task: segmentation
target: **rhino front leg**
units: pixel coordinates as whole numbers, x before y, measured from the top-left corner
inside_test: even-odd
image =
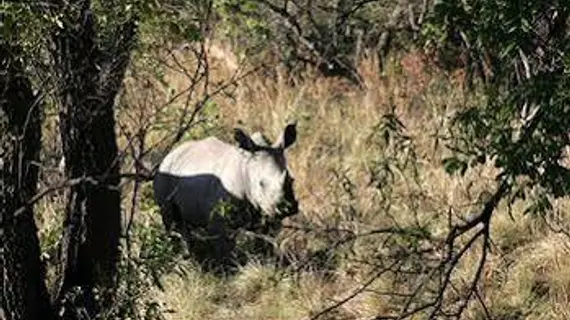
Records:
[[[224,218],[216,215],[211,222],[208,229],[208,233],[210,236],[209,245],[208,245],[211,255],[211,261],[214,271],[223,272],[230,272],[236,267],[235,250],[236,245],[235,238],[235,232],[228,227]]]

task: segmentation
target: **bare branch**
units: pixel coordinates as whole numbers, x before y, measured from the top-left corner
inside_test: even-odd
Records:
[[[370,286],[380,277],[385,273],[391,270],[393,266],[395,266],[403,261],[394,261],[389,266],[382,269],[376,271],[373,276],[372,276],[359,287],[346,297],[333,304],[326,308],[320,311],[309,319],[315,320],[332,311],[343,305],[357,296],[366,290]]]

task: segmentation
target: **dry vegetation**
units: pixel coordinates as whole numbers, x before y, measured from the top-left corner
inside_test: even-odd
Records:
[[[337,243],[339,233],[325,231],[331,229],[346,229],[359,234],[387,226],[413,224],[415,220],[430,221],[431,232],[442,235],[447,229],[447,212],[463,218],[480,206],[488,191],[495,186],[493,168],[479,168],[462,177],[449,176],[442,168],[441,161],[447,152],[444,136],[448,133],[449,118],[455,110],[483,98],[473,93],[467,94],[461,88],[460,77],[450,76],[424,62],[419,55],[411,53],[403,58],[393,59],[382,77],[377,77],[373,61],[362,62],[361,71],[365,76],[367,89],[358,90],[338,80],[308,76],[293,86],[275,69],[273,78],[257,73],[239,81],[232,96],[219,96],[202,111],[198,124],[183,139],[213,134],[229,140],[231,127],[242,126],[249,131],[262,130],[270,137],[275,137],[288,120],[297,119],[299,129],[298,140],[288,155],[301,208],[301,214],[284,222],[286,226],[279,239],[280,248],[294,260],[290,267],[278,267],[262,261],[252,261],[233,277],[222,279],[201,273],[187,261],[176,262],[186,273],[170,272],[163,277],[163,289],[156,288],[146,294],[148,298],[155,298],[172,313],[165,314],[170,319],[309,319],[349,295],[372,276],[374,259],[382,259],[384,237],[362,237],[342,246]],[[486,312],[495,319],[569,319],[570,283],[570,239],[555,229],[570,222],[566,214],[569,203],[560,200],[555,210],[561,219],[558,226],[547,225],[542,218],[523,215],[524,203],[515,203],[512,207],[502,204],[492,223],[492,249],[480,289],[481,301],[474,300],[465,319],[484,319]],[[121,144],[128,151],[133,132],[146,120],[153,123],[144,137],[145,145],[162,147],[164,133],[176,130],[168,125],[180,117],[177,111],[185,102],[166,103],[174,92],[181,92],[187,84],[187,75],[166,70],[163,80],[173,91],[151,81],[151,75],[132,69],[128,79],[119,116]],[[394,275],[386,274],[378,277],[361,293],[325,315],[320,319],[372,319],[375,315],[397,310],[384,291],[390,290]],[[149,183],[142,185],[142,198],[136,210],[131,212],[132,185],[129,181],[124,190],[126,222],[134,211],[135,221],[140,228],[160,225],[160,218],[152,200]],[[55,246],[54,229],[58,229],[63,203],[53,197],[38,204],[40,227],[44,247]],[[392,113],[403,125],[400,134],[393,135],[388,144],[380,133],[383,119]],[[212,65],[212,80],[228,78],[229,72],[219,62]],[[457,277],[470,270],[477,259],[476,255],[466,258]],[[55,128],[47,118],[45,143],[52,145]],[[157,105],[169,105],[155,115]],[[393,175],[387,174],[386,166],[391,168]],[[184,57],[183,49],[178,55]]]

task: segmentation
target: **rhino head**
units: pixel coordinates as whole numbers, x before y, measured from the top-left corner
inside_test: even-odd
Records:
[[[296,138],[296,124],[294,123],[286,126],[279,138],[272,144],[261,134],[257,132],[250,136],[241,129],[234,129],[235,139],[238,143],[240,148],[244,150],[247,155],[247,159],[245,163],[245,172],[247,188],[247,195],[249,202],[262,212],[266,219],[280,220],[288,216],[295,215],[298,211],[298,203],[293,190],[293,184],[294,180],[288,170],[285,150],[295,142]]]

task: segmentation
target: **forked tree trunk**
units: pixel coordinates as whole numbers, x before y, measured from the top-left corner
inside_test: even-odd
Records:
[[[40,259],[40,251],[37,230],[34,220],[32,206],[27,205],[36,192],[41,133],[40,128],[40,108],[32,91],[30,82],[24,74],[22,65],[18,61],[17,49],[0,41],[0,319],[4,320],[19,319],[54,319],[44,281],[44,271]]]
[[[64,237],[61,250],[63,279],[58,296],[66,301],[64,305],[68,311],[66,318],[74,318],[73,308],[85,308],[92,316],[110,304],[117,271],[121,220],[118,149],[116,141],[114,111],[114,99],[120,87],[129,58],[130,44],[134,36],[134,23],[128,23],[117,30],[116,46],[105,51],[98,47],[95,22],[90,6],[90,1],[76,1],[74,8],[55,0],[65,15],[63,28],[54,31],[52,54],[59,82],[58,91],[60,110],[60,128],[64,150],[66,176],[75,182],[70,190],[64,225]],[[101,300],[96,301],[92,291],[95,287],[102,291]]]

